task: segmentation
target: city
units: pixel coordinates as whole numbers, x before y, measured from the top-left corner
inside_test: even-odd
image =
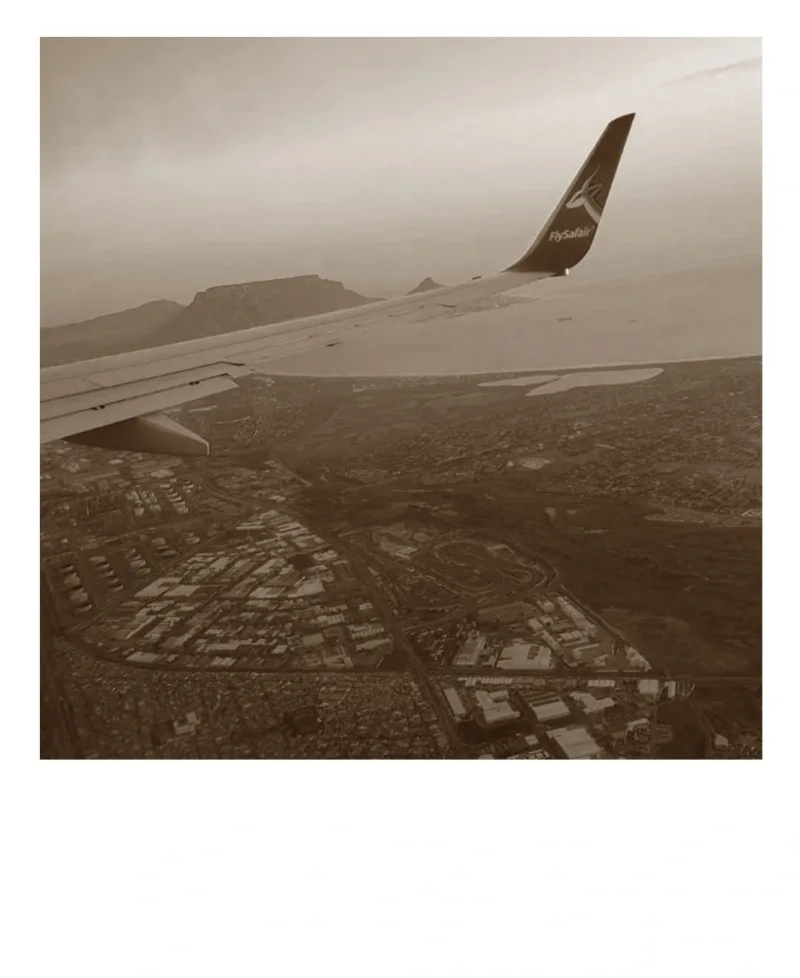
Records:
[[[530,400],[522,388],[478,387],[475,378],[348,382],[259,377],[207,404],[189,405],[179,415],[213,442],[212,457],[192,460],[110,453],[56,442],[41,451],[43,740],[56,757],[336,757],[578,759],[760,756],[760,613],[744,597],[759,570],[750,563],[761,538],[757,413],[761,368],[746,360],[671,366],[642,386],[581,388]],[[403,433],[411,407],[419,418],[413,443]],[[686,424],[703,399],[703,427],[695,432]],[[547,459],[542,465],[508,464],[523,457]],[[619,459],[598,468],[601,452]],[[676,435],[661,439],[661,424]]]

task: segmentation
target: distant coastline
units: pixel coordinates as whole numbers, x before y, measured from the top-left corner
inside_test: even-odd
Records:
[[[319,380],[380,381],[426,379],[491,378],[508,378],[542,372],[567,372],[635,368],[655,368],[678,364],[762,359],[762,352],[744,354],[718,355],[652,360],[618,361],[598,363],[565,365],[543,363],[536,366],[511,370],[435,372],[431,373],[413,372],[390,374],[311,373],[307,371],[271,371],[266,368],[257,372],[263,376],[288,377],[296,379]]]

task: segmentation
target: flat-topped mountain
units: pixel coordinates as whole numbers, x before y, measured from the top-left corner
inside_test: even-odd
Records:
[[[42,367],[111,355],[203,337],[221,335],[238,330],[360,306],[375,300],[347,289],[338,281],[323,279],[315,274],[295,277],[212,287],[197,294],[189,305],[163,300],[82,322],[40,330]]]
[[[346,289],[341,282],[323,279],[315,274],[289,278],[214,287],[198,293],[190,304],[151,338],[152,342],[162,344],[227,333],[251,327],[311,316],[362,305],[375,300]]]

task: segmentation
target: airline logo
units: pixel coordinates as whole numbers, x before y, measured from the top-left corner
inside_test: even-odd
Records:
[[[584,208],[595,223],[599,223],[604,208],[597,199],[604,186],[602,182],[593,182],[599,171],[599,165],[584,182],[578,191],[574,193],[564,206],[568,209]]]
[[[562,231],[552,231],[549,236],[549,241],[559,243],[562,241],[577,238],[585,238],[592,234],[595,229],[590,227],[583,227],[585,228],[570,229]]]

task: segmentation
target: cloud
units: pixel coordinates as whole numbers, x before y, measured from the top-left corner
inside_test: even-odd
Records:
[[[685,75],[673,80],[667,84],[673,85],[696,81],[745,71],[758,70],[760,71],[762,66],[762,58],[759,56],[738,61]]]

